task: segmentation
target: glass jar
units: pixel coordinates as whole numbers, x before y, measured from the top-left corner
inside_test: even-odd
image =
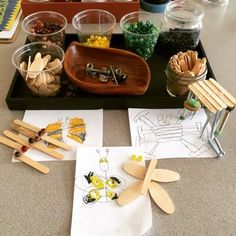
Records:
[[[177,0],[169,3],[166,7],[163,18],[163,26],[158,40],[159,50],[164,54],[170,56],[175,54],[180,51],[195,50],[199,42],[202,25],[202,20],[204,13],[202,6],[196,2],[188,0]]]
[[[215,6],[226,6],[228,4],[229,0],[202,0],[202,2],[208,5]]]
[[[182,76],[171,69],[171,67],[169,63],[168,62],[167,67],[165,72],[166,74],[166,89],[169,94],[170,95],[174,97],[187,97],[189,90],[188,85],[198,81],[205,80],[206,78],[207,73],[207,69],[200,75],[194,77],[190,77]]]

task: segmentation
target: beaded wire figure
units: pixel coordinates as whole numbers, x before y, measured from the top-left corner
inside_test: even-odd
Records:
[[[221,135],[225,126],[227,120],[231,112],[234,108],[236,104],[236,99],[230,94],[217,82],[211,78],[210,79],[193,83],[193,84],[188,85],[189,91],[188,97],[184,104],[184,109],[182,114],[180,118],[183,119],[187,117],[186,114],[189,113],[194,113],[199,109],[194,109],[200,106],[193,106],[197,103],[201,103],[203,107],[204,107],[208,117],[201,131],[200,138],[202,138],[208,124],[210,124],[211,128],[210,135],[208,141],[212,148],[216,153],[220,157],[224,156],[225,153],[219,142],[217,138]],[[195,103],[188,102],[192,99]]]

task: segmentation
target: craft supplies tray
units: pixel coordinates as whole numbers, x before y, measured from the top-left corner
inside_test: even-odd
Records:
[[[16,71],[7,95],[6,99],[5,99],[9,109],[14,110],[38,110],[43,109],[60,110],[73,109],[71,110],[80,109],[115,109],[138,108],[178,108],[183,106],[184,98],[176,98],[169,95],[166,90],[166,80],[165,69],[168,62],[169,58],[160,54],[157,47],[152,57],[148,62],[151,72],[151,81],[149,87],[144,95],[121,96],[109,95],[102,95],[94,94],[80,90],[79,88],[73,85],[68,81],[65,73],[63,71],[62,80],[62,88],[60,94],[55,97],[51,97],[45,98],[32,95],[18,71]],[[122,34],[115,34],[112,36],[111,47],[120,48],[124,48],[124,40]],[[67,34],[66,37],[65,48],[67,48],[72,41],[78,41],[78,38],[76,34]],[[197,50],[200,58],[206,57],[204,49],[200,41]],[[207,61],[208,73],[206,78],[215,78],[209,62]]]

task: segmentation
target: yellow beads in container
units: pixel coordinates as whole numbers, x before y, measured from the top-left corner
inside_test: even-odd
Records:
[[[97,36],[91,35],[88,39],[87,37],[87,41],[83,43],[82,44],[86,46],[92,47],[107,48],[108,48],[110,44],[110,40],[107,37],[103,36]]]
[[[78,13],[72,18],[72,24],[77,33],[79,41],[81,44],[92,47],[105,48],[109,48],[111,39],[116,23],[116,19],[114,15],[107,11],[100,9],[89,9]]]

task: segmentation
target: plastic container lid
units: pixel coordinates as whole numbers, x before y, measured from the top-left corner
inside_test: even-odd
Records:
[[[144,0],[140,0],[140,4],[142,9],[148,11],[148,12],[159,13],[164,12],[165,9],[167,4],[171,1],[169,0],[164,3],[160,4],[155,4],[147,2]]]

